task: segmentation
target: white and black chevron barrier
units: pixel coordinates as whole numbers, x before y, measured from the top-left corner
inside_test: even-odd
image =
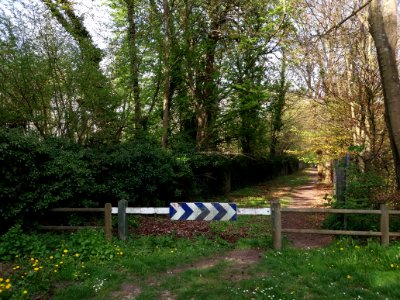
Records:
[[[121,240],[125,240],[127,236],[127,214],[164,215],[169,215],[172,221],[191,221],[195,220],[214,221],[236,221],[238,215],[271,215],[271,208],[240,208],[234,203],[202,202],[192,202],[170,203],[169,207],[128,207],[128,203],[125,199],[118,202],[118,207],[112,207],[112,214],[118,214],[118,234]]]
[[[237,218],[237,208],[236,204],[232,203],[215,203],[217,202],[210,203],[200,202],[188,203],[171,203],[169,207],[169,213],[171,220],[186,220],[190,221],[194,220],[215,221],[235,221]]]

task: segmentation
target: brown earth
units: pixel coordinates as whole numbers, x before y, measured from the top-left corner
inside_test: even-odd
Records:
[[[301,187],[296,189],[290,193],[293,200],[287,207],[298,208],[323,207],[326,203],[326,199],[331,193],[332,188],[319,182],[316,169],[307,169],[306,171],[310,178],[308,182]],[[325,218],[325,214],[315,214],[285,212],[287,213],[282,213],[282,228],[299,229],[320,229]],[[288,239],[292,242],[294,247],[305,248],[313,248],[326,246],[332,242],[333,236],[316,234],[304,234],[292,233],[287,235]]]

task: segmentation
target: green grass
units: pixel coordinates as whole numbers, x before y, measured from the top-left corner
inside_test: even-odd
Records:
[[[286,240],[281,252],[272,252],[271,221],[269,216],[240,216],[236,222],[211,222],[210,226],[215,235],[207,238],[199,236],[192,239],[178,238],[174,235],[164,236],[129,237],[125,242],[114,239],[111,243],[106,241],[102,232],[90,230],[69,234],[24,234],[17,228],[0,238],[0,261],[6,262],[0,270],[0,299],[34,299],[47,296],[57,300],[84,299],[122,299],[118,294],[122,284],[130,284],[140,290],[136,299],[157,299],[161,297],[179,299],[354,299],[400,299],[400,243],[393,243],[385,248],[372,241],[358,240],[360,244],[350,239],[341,240],[324,249],[292,249]],[[217,256],[232,249],[260,248],[265,251],[259,262],[251,265],[241,265],[234,261],[218,261],[205,268],[190,268],[196,261]],[[236,197],[243,197],[243,203],[258,205],[261,187],[253,187],[235,192]],[[276,181],[274,186],[278,189],[288,182],[294,187],[307,182],[303,172]],[[174,268],[182,268],[180,272],[170,273]],[[6,279],[13,285],[6,288]],[[290,198],[281,197],[285,201],[290,203]],[[34,271],[38,266],[43,266],[40,270]]]
[[[62,259],[64,264],[59,266],[57,273],[53,273],[54,263],[49,257],[35,257],[44,268],[38,272],[31,272],[24,278],[18,277],[16,272],[11,276],[0,276],[4,280],[11,278],[12,287],[8,290],[0,293],[0,299],[32,299],[41,295],[51,295],[52,299],[111,299],[113,292],[118,291],[123,283],[130,283],[140,288],[141,292],[137,299],[156,299],[163,295],[171,295],[177,299],[351,299],[400,299],[400,243],[392,243],[390,247],[384,248],[374,242],[367,243],[361,239],[359,244],[350,239],[342,240],[324,249],[293,249],[286,243],[283,251],[275,252],[271,250],[270,221],[268,217],[241,217],[237,222],[215,222],[211,224],[213,230],[218,233],[228,233],[239,236],[243,229],[248,231],[246,237],[237,239],[236,243],[229,243],[219,238],[208,239],[200,236],[190,240],[169,236],[131,237],[125,242],[115,240],[110,244],[103,240],[103,248],[94,242],[97,248],[92,257],[82,250],[82,256],[75,256],[74,244],[68,238],[77,238],[76,234],[59,236],[59,242],[65,244],[58,250],[57,263]],[[252,247],[264,249],[265,253],[259,262],[250,266],[235,267],[236,262],[228,261],[217,262],[207,268],[190,268],[191,264],[205,257],[211,257],[235,249]],[[34,261],[29,256],[16,258],[10,263],[10,267],[18,265],[32,269]],[[108,253],[110,245],[115,251],[122,254],[108,258],[102,253]],[[186,265],[182,272],[167,275],[169,270]],[[87,233],[78,235],[82,241],[84,236],[91,241],[92,230]],[[247,275],[240,279],[240,275],[244,270]],[[235,280],[231,280],[231,275],[239,275]],[[53,242],[57,241],[57,236],[53,236]],[[95,236],[95,241],[100,240],[99,236]],[[23,290],[29,292],[25,296]],[[87,249],[89,253],[94,249]]]
[[[238,281],[229,280],[227,273],[231,271],[228,263],[223,263],[204,270],[189,270],[161,281],[158,286],[144,287],[142,293],[138,299],[157,299],[164,291],[169,291],[178,299],[338,299],[400,299],[400,287],[398,283],[400,279],[400,244],[393,245],[388,248],[384,248],[374,243],[362,246],[355,245],[351,241],[344,240],[325,249],[307,250],[302,250],[287,248],[281,252],[268,251],[259,263],[250,269],[251,278]]]

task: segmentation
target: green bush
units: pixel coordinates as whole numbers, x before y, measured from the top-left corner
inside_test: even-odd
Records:
[[[34,135],[24,135],[20,134],[16,131],[6,131],[0,129],[0,215],[5,225],[9,224],[11,219],[15,222],[23,215],[30,212],[37,199],[37,190],[38,182],[42,169],[40,162],[45,155],[42,151],[39,140]]]
[[[0,229],[4,230],[17,222],[31,222],[38,218],[38,214],[52,206],[88,206],[93,205],[92,194],[95,183],[93,179],[89,165],[82,158],[84,153],[83,148],[75,144],[59,139],[40,140],[38,136],[31,134],[25,134],[12,130],[0,130],[0,215],[6,225]]]
[[[359,209],[379,209],[379,204],[374,200],[374,196],[381,191],[386,184],[384,179],[380,174],[373,170],[362,172],[358,169],[356,165],[351,165],[347,171],[347,183],[344,202],[337,201],[333,201],[332,206],[334,208]],[[325,226],[332,229],[362,230],[370,230],[375,231],[379,229],[379,216],[370,214],[348,215],[344,216],[337,214],[328,217],[325,223]]]
[[[290,173],[297,168],[297,160],[289,157],[270,158],[188,152],[174,153],[161,148],[158,142],[143,138],[116,144],[84,146],[61,138],[42,139],[36,135],[12,130],[0,129],[0,216],[4,224],[0,229],[3,233],[15,223],[31,225],[39,219],[43,221],[45,211],[52,207],[87,207],[102,206],[109,201],[116,207],[118,200],[127,199],[130,206],[165,206],[171,202],[195,200],[200,196],[205,198],[284,174]],[[78,223],[75,215],[73,220],[67,223]]]
[[[16,225],[11,227],[7,232],[0,237],[0,261],[11,261],[19,257],[39,257],[47,255],[54,245],[53,244],[54,240],[54,236],[49,234],[35,235],[23,232],[23,231],[20,225]]]
[[[111,202],[115,203],[119,200],[124,199],[128,200],[130,205],[143,206],[147,206],[164,205],[168,202],[182,198],[190,186],[192,174],[185,160],[174,156],[160,147],[159,145],[151,141],[143,140],[139,141],[130,141],[119,144],[107,146],[102,146],[87,150],[85,158],[91,167],[92,173],[95,179],[96,186],[95,187],[96,195],[94,196],[100,203]]]

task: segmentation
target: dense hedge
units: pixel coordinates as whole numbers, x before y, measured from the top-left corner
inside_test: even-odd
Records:
[[[16,131],[0,129],[0,217],[5,225],[2,229],[20,221],[28,222],[33,220],[50,207],[71,207],[100,206],[109,201],[115,205],[119,199],[128,199],[130,206],[163,206],[172,201],[181,201],[196,200],[199,196],[206,197],[223,193],[236,188],[291,172],[297,167],[297,162],[294,158],[282,157],[273,159],[215,154],[187,153],[174,153],[161,149],[158,143],[148,140],[130,141],[113,145],[101,145],[86,147],[57,138],[42,140],[34,135],[22,134]]]

